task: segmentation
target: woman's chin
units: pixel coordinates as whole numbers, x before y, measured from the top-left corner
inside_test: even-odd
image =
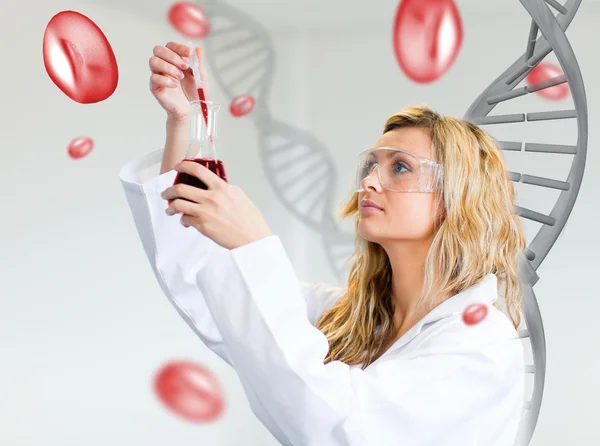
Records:
[[[372,242],[376,242],[377,236],[377,231],[374,230],[373,225],[363,220],[359,222],[357,228],[357,232],[362,238]]]

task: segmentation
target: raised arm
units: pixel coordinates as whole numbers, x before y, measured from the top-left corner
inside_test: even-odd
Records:
[[[162,168],[170,166],[171,161],[165,162],[165,151],[157,150],[121,168],[120,178],[138,233],[148,260],[158,282],[166,296],[180,315],[206,346],[231,365],[229,355],[202,294],[196,284],[196,275],[210,260],[211,254],[224,249],[197,231],[182,226],[177,219],[164,214],[168,203],[160,196],[161,191],[173,183],[176,172],[172,170],[165,172],[146,181],[142,181],[141,172],[148,168],[156,169],[157,174],[162,159]],[[343,288],[320,283],[301,282],[301,288],[305,298],[307,318],[314,324],[319,315],[345,292]]]

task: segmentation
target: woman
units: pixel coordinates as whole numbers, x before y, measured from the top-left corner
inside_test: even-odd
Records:
[[[238,187],[226,183],[207,169],[192,162],[175,163],[184,156],[189,100],[193,99],[193,80],[185,62],[191,51],[187,46],[173,42],[155,48],[151,60],[151,91],[168,114],[166,147],[124,167],[120,175],[143,246],[160,285],[181,316],[207,346],[236,369],[254,413],[283,445],[400,445],[513,446],[521,415],[524,393],[523,350],[515,328],[519,326],[520,288],[517,266],[526,242],[513,206],[514,194],[498,146],[485,132],[462,120],[440,116],[425,107],[406,108],[389,117],[379,141],[360,156],[356,187],[342,210],[342,217],[355,216],[357,235],[356,252],[346,288],[299,282],[278,237],[273,234],[259,211]],[[208,191],[184,185],[171,186],[177,170],[196,176],[208,185]],[[473,303],[486,307],[488,315],[477,324],[465,324],[463,310]],[[160,175],[142,182],[140,170],[161,163]],[[504,314],[500,305],[499,287],[503,289]]]

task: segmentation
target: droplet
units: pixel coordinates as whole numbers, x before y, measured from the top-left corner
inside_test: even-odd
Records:
[[[197,39],[202,39],[210,32],[210,22],[208,16],[198,4],[191,2],[177,2],[170,7],[167,16],[168,20],[177,31],[188,38]]]
[[[393,31],[393,44],[396,59],[404,73],[412,80],[419,83],[429,83],[438,79],[449,69],[454,62],[462,45],[463,31],[461,19],[457,8],[453,0],[401,0],[396,13]]]
[[[109,41],[99,27],[87,17],[75,11],[63,11],[52,17],[46,27],[43,40],[43,56],[45,68],[50,78],[61,91],[74,101],[85,104],[101,102],[111,96],[117,87],[119,76],[117,62]]]
[[[470,325],[474,325],[480,322],[487,316],[488,310],[487,305],[480,303],[474,303],[467,306],[463,312],[462,317],[465,324]]]
[[[559,67],[547,62],[543,62],[539,64],[527,75],[526,80],[527,85],[531,85],[539,82],[559,76],[563,74]],[[535,94],[536,94],[550,100],[558,101],[563,99],[569,95],[569,90],[568,83],[565,83],[548,88],[536,91]]]
[[[211,372],[202,366],[188,361],[172,361],[164,366],[155,376],[154,385],[155,392],[162,402],[174,413],[189,421],[197,423],[204,423],[211,422],[220,417],[224,410],[224,401],[221,387],[216,378]]]
[[[246,115],[252,111],[254,107],[256,102],[253,96],[247,95],[236,96],[231,102],[230,105],[230,113],[235,117],[241,117]]]
[[[89,154],[94,147],[94,143],[92,139],[88,137],[77,137],[71,141],[68,147],[68,153],[71,158],[76,159],[82,158]]]

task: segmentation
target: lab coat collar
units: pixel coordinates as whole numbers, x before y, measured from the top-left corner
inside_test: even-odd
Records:
[[[458,293],[444,301],[433,309],[395,342],[377,361],[392,352],[404,346],[418,335],[426,325],[454,315],[461,314],[468,305],[475,303],[482,303],[490,306],[497,298],[497,278],[495,274],[491,273],[486,276],[478,283]]]

